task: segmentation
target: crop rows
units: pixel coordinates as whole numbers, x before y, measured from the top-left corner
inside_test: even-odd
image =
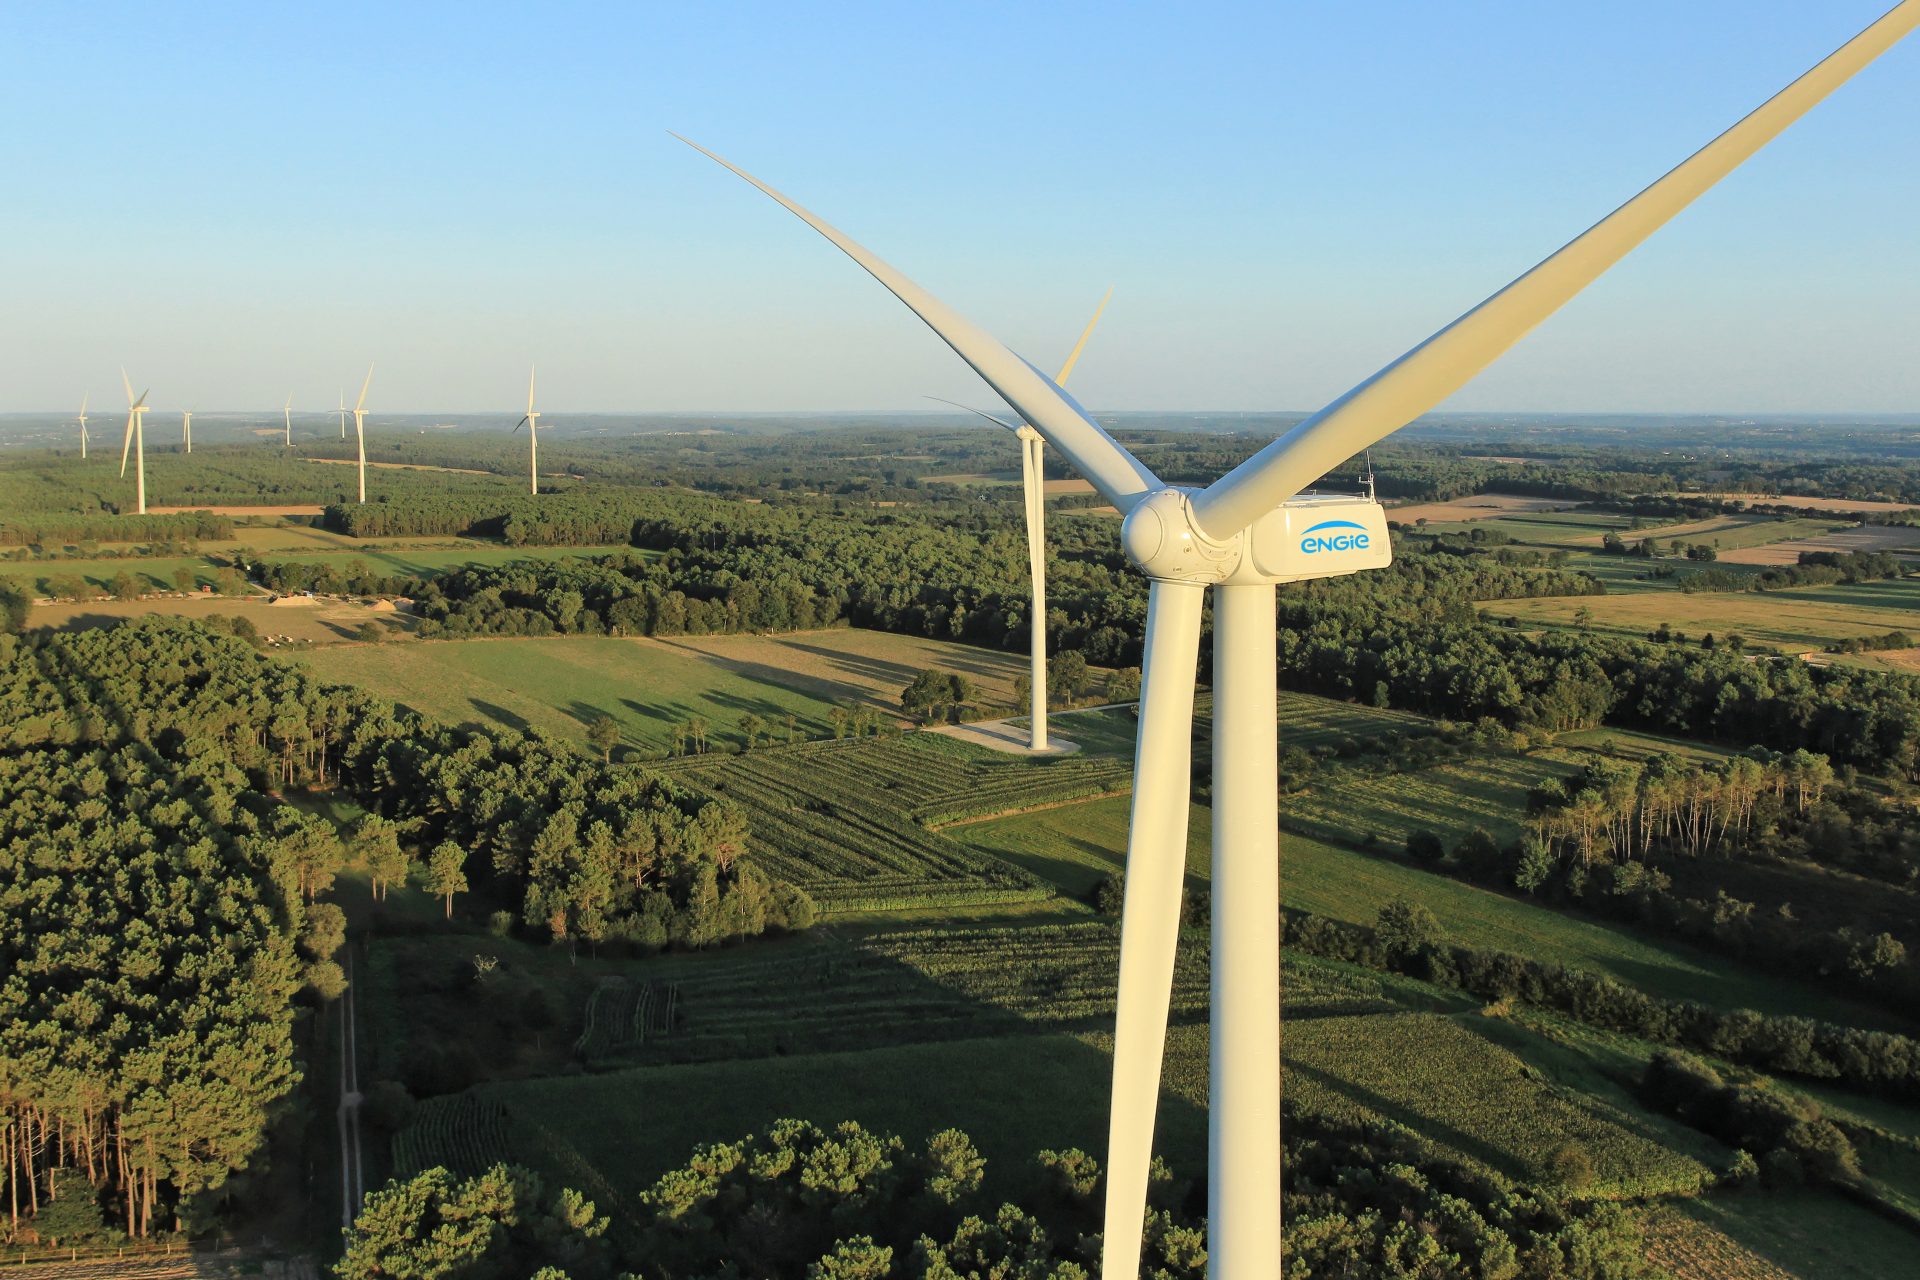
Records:
[[[687,957],[663,957],[651,962],[651,985],[678,990],[679,1004],[670,1035],[629,1040],[609,1054],[588,1054],[589,1060],[658,1063],[758,1057],[1029,1032],[1096,1031],[1112,1027],[1119,932],[1111,923],[1091,923],[1010,929],[962,928],[881,934],[852,943],[818,942]],[[1288,1016],[1325,1016],[1397,1008],[1375,976],[1324,961],[1288,956],[1284,1001]],[[1175,1023],[1205,1023],[1209,997],[1208,959],[1204,934],[1188,934],[1177,958],[1171,1013]],[[611,999],[592,1015],[595,1028]]]
[[[1054,774],[1072,761],[1045,763],[982,761],[943,748],[919,746],[917,737],[884,742],[836,742],[695,761],[674,770],[693,785],[738,803],[747,813],[757,856],[770,872],[804,887],[824,911],[880,910],[929,905],[977,905],[1036,900],[1051,896],[1051,890],[1021,870],[984,855],[926,825],[977,811],[999,812],[1109,791],[1124,785],[1124,771],[1110,761],[1087,761],[1085,767]]]
[[[587,996],[582,1032],[573,1045],[577,1054],[590,1062],[615,1056],[628,1048],[672,1032],[677,1012],[679,993],[677,984],[635,983],[622,978],[604,978]]]
[[[465,1175],[480,1173],[497,1161],[515,1159],[512,1119],[504,1104],[469,1091],[425,1099],[417,1108],[409,1124],[393,1138],[393,1157],[395,1176],[406,1177],[437,1166]]]

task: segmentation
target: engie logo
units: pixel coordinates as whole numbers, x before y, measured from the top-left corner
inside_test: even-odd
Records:
[[[1337,520],[1323,522],[1307,529],[1302,536],[1301,551],[1308,553],[1366,549],[1369,545],[1369,536],[1363,525],[1350,521]],[[1337,532],[1351,529],[1356,532]]]

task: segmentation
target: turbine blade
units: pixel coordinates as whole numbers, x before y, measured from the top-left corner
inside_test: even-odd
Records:
[[[84,420],[90,397],[90,394],[83,394],[83,403],[80,412]]]
[[[951,406],[976,415],[1008,430],[1017,432],[1019,428],[1017,424],[1008,422],[984,411],[956,402],[939,397],[927,396],[928,399]]]
[[[122,371],[123,382],[130,407],[134,403],[134,398],[131,386],[130,380],[124,367]]]
[[[1204,530],[1220,538],[1232,535],[1342,462],[1440,403],[1645,239],[1835,89],[1920,24],[1920,0],[1904,0],[1845,45],[1607,217],[1509,285],[1233,469],[1193,499],[1194,515]]]
[[[1137,1276],[1169,1006],[1179,933],[1180,902],[1186,861],[1194,689],[1204,588],[1195,584],[1155,580],[1150,584],[1122,920],[1101,1276]]]
[[[138,409],[145,409],[147,397],[150,393],[150,389],[145,389],[142,392],[137,403],[134,407]]]
[[[521,419],[510,432],[510,434],[517,433],[521,426],[527,425],[531,421],[530,416]]]
[[[363,409],[365,400],[370,384],[373,368],[372,362],[370,363],[368,372],[355,407],[356,411]]]
[[[1055,379],[1056,383],[1063,387],[1081,355],[1113,293],[1113,287],[1110,287],[1063,365],[1059,374]]]
[[[528,403],[527,411],[530,416],[533,411],[534,405],[535,383],[535,366],[530,366]]]
[[[722,158],[679,135],[672,134],[774,199],[843,251],[910,308],[1024,419],[1050,442],[1116,507],[1125,513],[1147,493],[1164,487],[1158,478],[1105,431],[1064,390],[993,337],[943,304],[875,255],[782,194]]]
[[[120,476],[124,477],[130,449],[133,438],[136,411],[130,407],[123,443],[123,449],[120,470]]]

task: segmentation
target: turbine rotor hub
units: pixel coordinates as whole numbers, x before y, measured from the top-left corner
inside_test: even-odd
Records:
[[[1121,531],[1121,546],[1128,559],[1151,579],[1174,582],[1210,584],[1226,580],[1240,560],[1241,534],[1223,542],[1206,535],[1193,516],[1190,489],[1169,486],[1148,495],[1126,514]]]

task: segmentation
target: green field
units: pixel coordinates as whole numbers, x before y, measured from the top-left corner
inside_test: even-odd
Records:
[[[1414,831],[1427,830],[1443,835],[1450,843],[1477,825],[1505,844],[1522,834],[1529,790],[1550,780],[1571,776],[1581,768],[1577,759],[1555,753],[1514,754],[1487,751],[1413,772],[1379,776],[1345,769],[1282,801],[1282,828],[1320,840],[1353,844],[1373,840],[1388,848],[1399,850]]]
[[[1281,842],[1281,887],[1284,906],[1354,923],[1371,925],[1383,905],[1399,896],[1421,902],[1436,914],[1450,942],[1519,953],[1547,961],[1602,972],[1664,998],[1694,1000],[1718,1006],[1841,1020],[1874,1027],[1889,1026],[1888,1016],[1811,986],[1750,973],[1704,952],[1642,938],[1622,928],[1569,915],[1424,870],[1391,856],[1378,856],[1284,831]],[[1077,896],[1086,895],[1099,880],[1122,865],[1128,802],[1122,797],[965,827],[964,838],[982,852],[1003,856]],[[1190,817],[1188,882],[1204,883],[1210,873],[1210,813],[1196,804]]]
[[[1736,632],[1752,645],[1793,652],[1824,647],[1831,642],[1857,636],[1876,636],[1896,629],[1920,633],[1920,579],[1899,579],[1844,586],[1790,589],[1764,592],[1713,592],[1647,591],[1592,597],[1562,597],[1492,601],[1481,606],[1485,615],[1516,618],[1522,626],[1571,626],[1582,609],[1591,615],[1589,630],[1642,636],[1665,624],[1696,639],[1710,632],[1720,638]]]
[[[615,719],[628,746],[660,756],[670,749],[674,728],[700,716],[709,723],[709,749],[734,749],[742,742],[741,717],[748,712],[763,717],[776,740],[785,742],[789,714],[803,739],[828,735],[834,706],[854,704],[895,711],[900,692],[919,670],[931,666],[966,673],[987,696],[1003,696],[1021,663],[1013,656],[941,641],[845,628],[780,637],[728,636],[674,638],[550,637],[443,641],[385,647],[351,646],[316,651],[301,658],[319,678],[357,685],[449,723],[541,730],[579,742],[586,724],[603,713]]]
[[[1038,1150],[1074,1147],[1098,1153],[1106,1148],[1108,1056],[1075,1037],[1058,1033],[877,1047],[857,1051],[633,1069],[605,1074],[481,1086],[478,1096],[504,1105],[525,1144],[515,1153],[566,1174],[571,1156],[592,1170],[595,1184],[625,1201],[686,1158],[697,1144],[734,1139],[784,1117],[799,1117],[829,1127],[849,1118],[917,1144],[943,1127],[966,1129],[988,1162],[989,1189],[998,1195],[1018,1194],[1032,1185],[1032,1158]],[[1159,1150],[1187,1177],[1205,1168],[1206,1113],[1181,1098],[1166,1098],[1159,1113]],[[421,1119],[432,1124],[432,1105]]]

